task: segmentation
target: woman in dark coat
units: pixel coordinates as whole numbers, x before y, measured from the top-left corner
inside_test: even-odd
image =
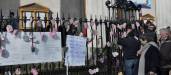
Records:
[[[158,75],[160,65],[159,61],[160,63],[160,55],[159,50],[157,45],[154,41],[154,37],[151,36],[154,34],[150,33],[147,33],[143,35],[140,40],[142,42],[143,46],[141,49],[142,50],[141,53],[139,64],[138,75]]]

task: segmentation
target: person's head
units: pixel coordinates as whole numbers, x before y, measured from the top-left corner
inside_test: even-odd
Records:
[[[131,31],[127,33],[127,37],[134,37],[135,35],[133,31],[131,29]]]
[[[14,17],[14,12],[10,12],[10,17]]]
[[[149,20],[147,20],[146,24],[147,26],[152,24],[153,23]]]
[[[155,25],[151,24],[152,25],[148,25],[148,29],[151,31],[155,31],[156,29]]]
[[[168,26],[167,29],[171,30],[170,26]]]
[[[171,38],[171,33],[170,29],[165,28],[161,28],[163,29],[160,29],[160,40],[167,41],[165,40],[170,40]]]
[[[154,42],[155,41],[154,36],[156,34],[152,33],[147,33],[143,34],[140,38],[140,40],[143,45],[149,42],[153,42],[152,41]]]

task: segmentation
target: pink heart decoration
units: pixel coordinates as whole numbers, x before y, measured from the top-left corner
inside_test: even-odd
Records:
[[[54,39],[56,39],[57,35],[56,32],[52,31],[54,32],[50,32],[50,36]]]

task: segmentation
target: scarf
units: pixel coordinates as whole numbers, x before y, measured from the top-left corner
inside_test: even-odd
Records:
[[[143,51],[141,54],[139,64],[138,75],[145,75],[145,55],[148,50],[150,47],[152,45],[158,48],[157,44],[154,42],[150,42],[146,44],[145,44],[142,49]]]

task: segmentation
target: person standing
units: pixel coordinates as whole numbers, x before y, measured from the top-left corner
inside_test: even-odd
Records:
[[[124,57],[124,61],[125,75],[137,75],[138,60],[138,56],[136,54],[137,52],[140,48],[141,44],[139,40],[134,36],[134,33],[131,27],[130,28],[128,27],[127,29],[126,36],[118,40],[118,44],[122,46],[123,50]]]
[[[171,33],[170,29],[164,28],[160,30],[160,37],[161,35],[160,40],[160,46],[161,60],[161,69],[160,72],[161,70],[161,75],[169,75],[169,71],[171,70]]]
[[[158,47],[158,46],[154,40],[153,35],[153,33],[145,33],[140,39],[141,42],[143,46],[142,45],[141,51],[142,49],[140,58],[139,62],[138,75],[158,75],[159,73],[159,69],[160,65],[159,60],[160,62],[160,53]]]
[[[15,29],[18,29],[18,25],[17,20],[15,17],[14,12],[10,12],[10,15],[9,24],[13,26],[12,27]]]

